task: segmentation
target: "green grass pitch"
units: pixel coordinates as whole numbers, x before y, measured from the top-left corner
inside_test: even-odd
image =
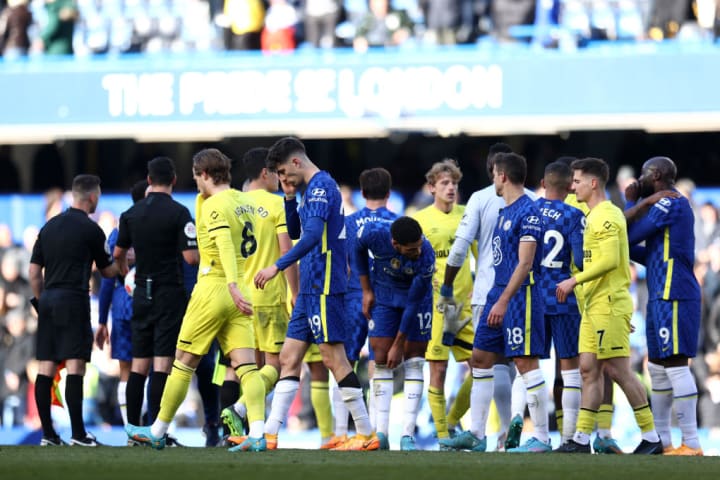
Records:
[[[96,449],[73,447],[0,446],[0,480],[40,479],[63,480],[133,480],[152,479],[243,480],[252,479],[283,480],[422,480],[480,480],[589,479],[620,480],[669,479],[692,480],[720,478],[720,457],[666,457],[660,456],[528,454],[441,452],[422,451],[418,452],[336,452],[290,449],[259,453],[230,453],[222,448],[179,448],[156,451],[146,448],[101,447]]]

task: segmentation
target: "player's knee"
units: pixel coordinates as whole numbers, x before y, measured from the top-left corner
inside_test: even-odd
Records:
[[[241,380],[246,375],[252,372],[257,372],[258,370],[257,365],[253,363],[243,364],[235,368],[236,376]]]
[[[423,367],[425,360],[421,357],[414,357],[404,361],[405,375],[406,378],[423,378]]]

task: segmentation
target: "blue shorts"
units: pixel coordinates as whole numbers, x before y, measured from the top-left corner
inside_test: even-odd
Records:
[[[110,337],[111,343],[111,358],[122,361],[132,361],[131,329],[131,319],[115,318],[113,316],[112,320]]]
[[[309,343],[344,343],[345,339],[344,308],[343,294],[329,295],[299,294],[288,325],[287,337]]]
[[[662,359],[677,355],[693,358],[697,353],[698,340],[701,318],[701,300],[650,300],[647,306],[646,331],[648,354],[649,359]]]
[[[544,358],[550,358],[551,345],[554,345],[556,352],[558,358],[563,359],[573,358],[578,356],[579,342],[579,333],[581,317],[579,313],[577,314],[559,314],[555,315],[547,314],[545,316],[546,336]]]
[[[345,344],[345,349],[347,357],[351,363],[359,360],[360,353],[366,342],[368,334],[368,321],[362,311],[362,291],[358,290],[348,290],[344,296],[345,324],[346,337]]]
[[[372,319],[369,324],[369,337],[395,337],[399,330],[404,308],[376,304],[373,308],[372,313]],[[415,320],[410,323],[410,327],[408,332],[406,332],[408,341],[419,342],[427,342],[430,340],[432,331],[432,299],[424,302],[419,306]]]
[[[509,302],[502,324],[502,328],[492,328],[487,325],[487,317],[500,296],[505,287],[496,287],[491,289],[477,327],[473,347],[477,349],[504,355],[510,358],[522,356],[543,356],[545,349],[545,335],[544,305],[537,286],[522,286]]]

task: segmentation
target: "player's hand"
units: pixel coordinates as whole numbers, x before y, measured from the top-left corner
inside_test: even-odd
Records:
[[[458,304],[460,305],[450,304],[446,305],[443,312],[443,330],[442,343],[446,346],[452,346],[459,331],[472,320],[472,317],[461,318],[461,314],[463,309],[464,303]]]
[[[237,286],[237,284],[233,282],[228,284],[229,291],[234,303],[239,311],[247,315],[252,315],[253,311],[252,309],[252,305],[249,300],[244,297]]]
[[[644,200],[644,202],[647,206],[651,206],[655,204],[663,198],[677,198],[681,197],[681,193],[671,190],[662,190],[657,192],[656,192],[651,195]]]
[[[503,300],[498,300],[492,307],[488,315],[487,319],[487,323],[489,327],[497,328],[502,326],[503,319],[505,314],[507,310],[507,302]]]
[[[369,320],[371,319],[371,312],[375,302],[375,296],[372,290],[363,291],[362,304],[362,310],[365,317]]]
[[[282,190],[283,190],[285,197],[289,197],[288,198],[296,196],[297,190],[295,186],[287,182],[287,180],[280,180],[280,185]]]
[[[571,277],[557,284],[556,291],[556,298],[559,303],[565,303],[568,297],[573,290],[577,284],[577,282],[574,277]]]
[[[269,281],[277,275],[279,270],[274,264],[258,272],[254,278],[254,283],[257,289],[264,289],[264,287],[267,283]]]
[[[130,267],[136,263],[136,257],[134,249],[132,247],[128,249],[126,256],[127,262]]]
[[[106,324],[99,324],[95,336],[95,343],[98,348],[102,350],[104,345],[108,344],[109,340],[108,329]]]
[[[453,288],[450,286],[443,285],[440,286],[440,294],[438,300],[436,304],[436,310],[441,313],[443,313],[448,305],[457,306],[456,302],[453,295]]]
[[[639,182],[635,181],[629,184],[626,188],[624,194],[625,192],[625,197],[627,201],[631,202],[635,202],[638,200],[640,193],[640,187]]]
[[[394,342],[387,354],[387,362],[386,364],[389,369],[394,369],[402,364],[403,358],[404,349],[404,345]]]

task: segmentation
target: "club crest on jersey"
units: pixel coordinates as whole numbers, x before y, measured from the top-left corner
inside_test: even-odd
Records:
[[[502,263],[502,251],[500,247],[501,242],[500,237],[497,236],[493,238],[492,245],[493,259],[494,265],[498,265]]]
[[[197,236],[196,228],[193,222],[187,222],[183,230],[186,237],[193,239]]]
[[[392,258],[390,262],[390,266],[395,270],[399,270],[401,267],[401,263],[399,259],[397,258]]]

